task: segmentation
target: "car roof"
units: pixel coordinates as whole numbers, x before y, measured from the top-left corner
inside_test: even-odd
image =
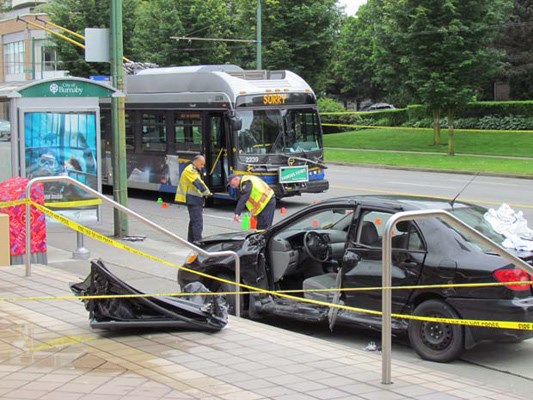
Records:
[[[447,210],[452,209],[451,200],[446,198],[414,196],[396,195],[354,195],[328,199],[320,204],[340,205],[351,202],[355,202],[363,206],[378,207],[382,207],[407,211],[416,210],[436,209],[441,210]],[[475,205],[460,201],[455,201],[452,207],[471,207]]]

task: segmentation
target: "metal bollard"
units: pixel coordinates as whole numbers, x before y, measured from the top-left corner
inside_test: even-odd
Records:
[[[89,259],[90,255],[90,251],[84,247],[84,236],[81,232],[77,232],[77,249],[72,253],[72,257],[75,259],[81,260],[85,260]]]

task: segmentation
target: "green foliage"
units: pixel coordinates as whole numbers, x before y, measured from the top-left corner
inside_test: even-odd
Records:
[[[223,41],[177,40],[170,37],[187,36],[205,38],[235,38],[233,29],[232,18],[225,3],[217,0],[187,1],[165,0],[151,0],[142,3],[137,11],[137,23],[135,27],[133,40],[135,53],[143,62],[151,62],[163,66],[210,64],[222,64],[229,63],[229,56],[230,52],[228,42]]]
[[[341,13],[335,0],[262,0],[262,65],[264,69],[288,69],[302,76],[314,89],[318,93],[323,93],[326,84],[330,79],[328,67],[333,56],[333,47],[340,29]],[[256,13],[258,0],[233,0],[228,3],[234,5],[235,33],[238,37],[246,39],[256,39]],[[256,49],[255,45],[240,46],[234,50],[232,62],[239,64],[248,68],[256,68]]]
[[[330,88],[348,97],[354,98],[358,101],[369,99],[376,101],[386,98],[382,85],[375,77],[376,63],[377,41],[374,26],[380,23],[380,14],[376,8],[374,0],[370,0],[359,8],[356,17],[348,17],[343,25],[338,42],[336,43],[334,65],[333,69],[335,77],[335,84]]]
[[[379,43],[383,50],[378,66],[382,79],[386,81],[388,90],[403,90],[412,96],[414,100],[423,103],[431,110],[455,110],[470,100],[487,76],[493,76],[501,65],[498,61],[500,55],[488,46],[498,32],[497,28],[504,20],[509,0],[447,0],[439,1],[417,0],[381,0],[383,15],[378,34]]]
[[[510,14],[509,23],[505,25],[504,30],[495,42],[495,47],[504,51],[505,55],[504,60],[507,64],[505,70],[501,72],[500,80],[510,81],[511,89],[511,97],[514,99],[529,99],[533,98],[533,53],[531,50],[532,46],[533,28],[533,0],[513,0],[513,8]]]
[[[106,0],[63,0],[51,2],[42,8],[50,15],[51,21],[56,24],[83,35],[85,28],[110,28],[110,2]],[[69,71],[70,75],[84,77],[92,75],[110,75],[110,63],[88,63],[84,61],[84,50],[56,36],[52,36],[51,41],[55,44],[62,68]],[[135,11],[139,0],[123,0],[123,9],[124,55],[129,58],[133,53],[132,48],[131,37],[128,33],[133,31],[135,20]]]
[[[325,97],[323,97],[318,99],[318,107],[321,113],[322,112],[344,112],[346,111],[342,102],[339,101],[331,98]]]

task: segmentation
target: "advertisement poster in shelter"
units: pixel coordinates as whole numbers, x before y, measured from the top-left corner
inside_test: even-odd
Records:
[[[58,176],[68,176],[93,189],[99,191],[99,174],[97,117],[96,112],[35,112],[24,112],[24,144],[26,177],[30,179],[39,177]],[[87,208],[83,206],[91,203],[86,201],[94,198],[93,196],[74,185],[62,182],[46,182],[45,187],[45,202],[59,208],[63,205],[68,208],[77,207]]]

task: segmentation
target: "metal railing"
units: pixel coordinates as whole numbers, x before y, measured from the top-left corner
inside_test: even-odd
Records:
[[[448,212],[441,210],[422,210],[420,211],[414,211],[400,212],[393,215],[386,223],[383,235],[383,239],[382,256],[383,260],[382,293],[382,384],[391,384],[391,333],[392,293],[390,288],[392,284],[392,231],[394,227],[398,222],[423,219],[436,218],[441,218],[453,226],[467,232],[482,243],[509,262],[524,270],[529,274],[533,274],[533,267],[514,255],[473,228],[463,222]]]
[[[38,182],[63,182],[75,185],[77,187],[111,205],[115,208],[138,219],[158,231],[168,236],[201,255],[205,257],[217,257],[232,256],[235,261],[235,282],[240,282],[240,259],[237,253],[233,251],[208,252],[200,248],[160,226],[133,211],[110,199],[106,196],[68,176],[55,176],[51,177],[41,177],[35,178],[28,182],[26,189],[26,198],[30,199],[32,186]],[[30,202],[26,202],[26,258],[25,262],[26,268],[26,276],[31,276],[31,213],[30,215],[31,206]],[[240,285],[235,285],[235,290],[237,293],[236,298],[235,315],[240,318],[240,306],[241,301],[239,293],[240,289]]]

